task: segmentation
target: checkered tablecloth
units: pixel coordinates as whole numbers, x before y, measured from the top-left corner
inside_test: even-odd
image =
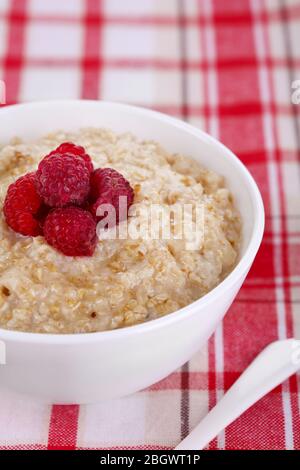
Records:
[[[46,406],[0,390],[0,449],[31,449],[126,449],[165,449],[174,447],[210,409],[263,347],[275,339],[300,335],[300,150],[299,105],[292,103],[292,82],[300,78],[300,0],[4,0],[0,0],[0,78],[6,82],[7,103],[58,98],[87,98],[123,101],[157,109],[184,119],[216,136],[236,153],[254,175],[263,195],[266,211],[266,231],[260,252],[243,287],[221,326],[205,348],[180,370],[147,390],[115,402],[86,406]],[[300,449],[300,380],[294,376],[263,399],[215,439],[209,449]]]

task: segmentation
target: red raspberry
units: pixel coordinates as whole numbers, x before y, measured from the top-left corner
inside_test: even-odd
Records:
[[[18,179],[8,187],[3,209],[7,224],[16,232],[28,236],[36,236],[41,234],[42,230],[38,218],[38,214],[42,206],[42,201],[35,188],[35,173],[28,173]]]
[[[96,169],[91,175],[90,184],[91,188],[90,193],[91,211],[96,217],[96,213],[99,206],[103,204],[112,204],[116,211],[116,223],[118,223],[127,217],[129,207],[132,205],[134,197],[134,193],[128,181],[116,170],[110,168]],[[128,199],[126,204],[124,214],[119,211],[119,200],[120,196],[124,196]],[[101,220],[102,217],[97,217],[97,221]]]
[[[47,242],[59,251],[68,256],[92,256],[96,247],[97,242],[96,227],[96,223],[93,217],[89,212],[77,207],[71,206],[64,208],[60,208],[52,210],[47,217],[44,224],[44,235]]]
[[[84,161],[69,154],[59,155],[61,154],[53,154],[50,159],[48,155],[40,162],[35,178],[35,184],[38,193],[45,203],[51,207],[63,207],[72,204],[80,205],[84,203],[89,193],[89,172]]]
[[[89,171],[89,173],[92,173],[94,169],[93,164],[90,157],[85,151],[84,147],[80,146],[78,146],[75,144],[71,142],[65,142],[60,145],[47,156],[51,156],[57,154],[63,155],[66,154],[71,154],[79,157],[84,160]]]

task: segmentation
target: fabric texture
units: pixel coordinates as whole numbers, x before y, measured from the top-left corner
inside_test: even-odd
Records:
[[[7,103],[60,98],[83,98],[113,100],[137,104],[159,110],[183,119],[212,134],[233,150],[246,165],[256,180],[263,195],[266,212],[266,229],[261,249],[244,285],[221,325],[205,347],[182,368],[151,388],[126,398],[103,404],[84,406],[47,406],[0,390],[0,449],[172,449],[199,421],[218,400],[262,348],[273,340],[300,335],[300,105],[292,102],[292,82],[300,77],[300,0],[50,0],[0,0],[0,79],[5,80]],[[209,449],[300,449],[300,377],[294,376],[250,409],[209,445]]]

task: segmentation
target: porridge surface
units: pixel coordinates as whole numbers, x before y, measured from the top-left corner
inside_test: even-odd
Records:
[[[187,157],[169,154],[155,142],[140,142],[130,134],[117,135],[110,131],[101,129],[84,129],[75,134],[54,133],[32,143],[25,144],[17,140],[8,145],[0,147],[0,176],[1,186],[0,203],[2,207],[8,185],[20,176],[36,169],[38,162],[48,153],[64,141],[71,141],[84,147],[93,160],[95,167],[110,167],[116,169],[128,179],[135,192],[135,204],[138,209],[148,208],[150,204],[162,204],[165,209],[175,204],[196,204],[200,201],[204,208],[205,220],[204,236],[196,250],[187,249],[185,241],[176,239],[131,239],[99,240],[95,253],[92,257],[82,258],[65,257],[47,244],[43,237],[24,237],[12,231],[7,225],[1,209],[0,223],[0,327],[5,329],[47,333],[69,333],[92,332],[127,326],[153,319],[165,315],[185,306],[205,294],[220,282],[234,267],[237,260],[240,235],[240,219],[222,177],[206,169]],[[129,218],[129,223],[139,223],[139,210]]]

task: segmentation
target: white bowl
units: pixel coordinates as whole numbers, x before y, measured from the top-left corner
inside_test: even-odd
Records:
[[[232,192],[243,219],[243,241],[239,263],[223,282],[202,298],[182,309],[159,319],[135,326],[107,332],[67,335],[39,334],[0,330],[0,339],[6,344],[6,365],[0,365],[0,384],[16,392],[22,392],[50,403],[86,403],[119,397],[138,391],[162,379],[184,363],[205,344],[224,316],[241,286],[254,259],[262,239],[264,224],[264,210],[260,193],[251,175],[234,154],[220,143],[205,133],[185,123],[163,114],[123,104],[92,101],[49,101],[5,107],[0,110],[0,140],[1,144],[16,136],[31,140],[51,131],[62,129],[69,131],[89,126],[110,128],[117,132],[129,131],[139,137],[158,141],[169,151],[191,156],[205,166],[225,176],[228,185]]]

